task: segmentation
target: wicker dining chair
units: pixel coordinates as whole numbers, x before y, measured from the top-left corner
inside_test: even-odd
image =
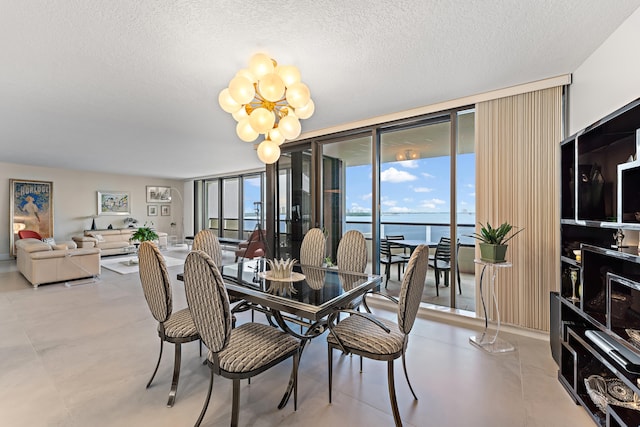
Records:
[[[300,252],[300,264],[319,267],[322,266],[325,258],[326,248],[326,239],[321,229],[317,228],[311,228],[305,235],[302,242]]]
[[[351,310],[347,310],[351,315],[334,325],[330,321],[329,326],[330,332],[327,338],[328,350],[329,403],[332,399],[332,380],[333,350],[338,349],[347,354],[351,353],[370,359],[387,361],[388,386],[392,410],[396,426],[402,425],[396,398],[394,380],[394,360],[402,356],[403,367],[406,379],[413,396],[417,401],[417,397],[410,382],[406,366],[406,353],[409,334],[413,326],[420,303],[426,276],[429,251],[427,246],[421,244],[413,252],[405,272],[399,294],[399,300],[384,294],[378,294],[398,303],[397,323],[381,318],[376,317],[369,313],[363,313]],[[368,309],[365,295],[364,306]]]
[[[146,301],[153,316],[158,322],[158,333],[160,340],[160,351],[157,363],[150,379],[145,388],[150,386],[157,372],[162,357],[164,341],[174,343],[175,349],[173,377],[167,406],[172,407],[175,401],[180,373],[181,357],[181,344],[197,340],[200,338],[198,334],[189,309],[186,308],[173,313],[171,284],[164,258],[155,243],[149,241],[141,242],[138,252],[139,264],[139,275]]]
[[[297,374],[300,350],[300,342],[292,336],[273,327],[263,324],[249,322],[232,329],[231,324],[231,312],[227,292],[220,273],[211,258],[202,251],[193,251],[186,257],[184,278],[187,301],[192,313],[197,330],[208,349],[207,364],[210,369],[210,380],[207,394],[203,407],[195,425],[199,426],[204,418],[210,401],[215,374],[232,380],[232,411],[231,426],[237,426],[239,417],[240,380],[253,377],[289,358],[293,358],[292,374],[294,397],[294,409],[297,409]]]

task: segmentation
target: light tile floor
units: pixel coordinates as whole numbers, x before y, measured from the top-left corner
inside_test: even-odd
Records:
[[[1,261],[0,269],[0,426],[191,426],[197,418],[206,393],[209,372],[198,356],[198,344],[184,345],[181,377],[175,407],[165,407],[171,379],[173,346],[168,345],[154,383],[148,390],[145,385],[154,367],[159,345],[156,328],[143,296],[137,274],[121,275],[104,269],[96,283],[71,286],[63,284],[44,285],[34,290],[17,271],[13,261]],[[396,363],[396,387],[403,424],[410,426],[594,426],[584,409],[574,404],[557,380],[557,368],[551,357],[548,341],[512,334],[501,335],[518,346],[516,353],[489,355],[470,345],[468,339],[475,331],[419,317],[411,334],[407,363],[419,401],[414,401],[404,379],[401,363]],[[283,410],[276,409],[289,376],[292,363],[286,362],[254,378],[250,385],[242,382],[240,426],[392,426],[393,422],[389,403],[384,362],[364,360],[364,371],[359,373],[358,358],[334,354],[334,395],[332,404],[328,404],[325,336],[312,342],[303,355],[299,373],[299,406],[294,413],[292,400]],[[227,426],[230,422],[231,382],[216,376],[211,404],[203,423],[207,426]],[[187,306],[182,285],[174,280],[173,291],[176,309]],[[183,269],[178,266],[169,268],[172,277]],[[243,313],[238,321],[247,321],[249,314]],[[393,312],[378,312],[393,319]]]

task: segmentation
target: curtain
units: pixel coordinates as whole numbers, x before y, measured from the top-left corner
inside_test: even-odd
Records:
[[[498,226],[505,221],[524,230],[508,243],[507,260],[513,263],[512,268],[499,268],[495,285],[501,321],[521,327],[549,331],[549,292],[559,289],[560,254],[559,173],[559,144],[562,138],[562,86],[551,88],[493,100],[476,104],[476,218],[480,222]],[[489,307],[488,318],[495,320],[496,314],[489,291],[489,277],[485,277],[484,298]],[[476,313],[483,314],[478,285],[477,285]],[[481,265],[476,265],[476,281],[480,280]],[[480,257],[476,246],[476,258]]]

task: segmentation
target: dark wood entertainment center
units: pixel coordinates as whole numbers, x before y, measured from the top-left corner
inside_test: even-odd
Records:
[[[640,161],[640,102],[639,98],[561,142],[561,290],[551,295],[551,352],[559,365],[558,379],[575,401],[583,406],[597,424],[604,426],[640,426],[640,261],[638,239],[640,228]]]

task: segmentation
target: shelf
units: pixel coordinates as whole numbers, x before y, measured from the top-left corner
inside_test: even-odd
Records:
[[[630,372],[638,364],[634,360],[640,353],[640,344],[633,341],[628,329],[640,331],[640,258],[637,244],[640,235],[640,165],[640,97],[632,102],[561,142],[560,147],[560,233],[560,316],[550,328],[560,333],[558,379],[574,400],[582,406],[598,425],[606,426],[640,426],[640,410],[617,405],[624,404],[606,396],[607,406],[597,405],[588,393],[594,388],[618,379],[622,388],[628,387],[633,394],[640,394],[640,373]],[[620,229],[626,234],[622,244],[631,246],[616,250],[616,233]],[[594,374],[605,380],[593,377],[588,390],[585,381]],[[581,262],[576,261],[574,251],[581,249]],[[574,290],[579,301],[570,300]],[[572,272],[578,268],[578,279]],[[586,331],[597,331],[586,336]]]

